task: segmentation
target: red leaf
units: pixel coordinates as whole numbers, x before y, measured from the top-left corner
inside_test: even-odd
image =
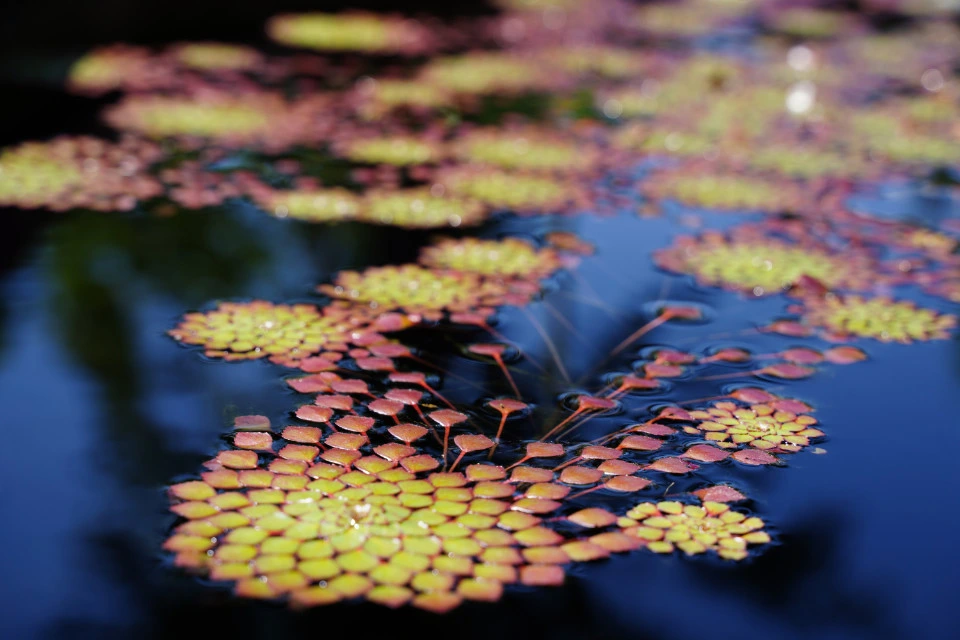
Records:
[[[696,491],[693,493],[703,501],[719,502],[723,503],[730,502],[734,502],[746,499],[746,496],[734,488],[727,485],[717,485]]]
[[[761,389],[755,388],[742,388],[734,391],[729,394],[731,397],[744,402],[752,404],[766,403],[776,399],[775,396]]]
[[[685,451],[683,457],[702,462],[711,463],[720,461],[725,459],[731,454],[716,447],[704,444],[698,444],[692,446]]]
[[[780,363],[765,367],[758,372],[779,378],[790,379],[799,379],[808,377],[814,374],[816,370],[812,368],[788,363]]]
[[[812,330],[799,322],[793,321],[776,321],[768,326],[767,329],[772,332],[794,337],[805,337],[812,334]]]
[[[751,449],[745,449],[735,452],[732,456],[735,460],[748,465],[762,465],[775,464],[780,461],[774,456],[764,451],[750,448]]]
[[[679,457],[667,457],[656,460],[645,468],[656,471],[668,473],[681,474],[687,473],[696,469],[697,467],[688,463]]]
[[[855,347],[844,345],[831,348],[826,351],[824,355],[828,361],[834,364],[850,364],[865,360],[867,357],[866,353]]]

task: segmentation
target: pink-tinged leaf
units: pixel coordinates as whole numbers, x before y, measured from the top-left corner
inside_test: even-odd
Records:
[[[395,364],[392,359],[383,357],[362,357],[355,359],[355,363],[359,369],[366,371],[393,371],[395,368]]]
[[[466,453],[492,448],[495,443],[484,435],[473,435],[466,434],[459,435],[454,438],[455,445]]]
[[[593,535],[589,539],[590,543],[601,547],[612,553],[621,553],[630,551],[638,548],[642,544],[638,538],[622,533],[613,531]]]
[[[442,409],[428,414],[431,419],[444,428],[449,428],[468,420],[468,415],[455,411],[447,409]]]
[[[646,469],[656,471],[667,473],[680,474],[688,473],[696,469],[697,467],[688,463],[679,457],[665,457],[656,460],[651,464],[646,467]]]
[[[420,438],[429,432],[428,428],[418,425],[406,423],[392,427],[387,431],[392,435],[403,442],[408,444]]]
[[[468,480],[472,482],[476,482],[500,480],[506,477],[506,470],[502,466],[490,464],[474,464],[469,466],[465,470],[465,474]]]
[[[717,362],[729,362],[736,363],[749,361],[751,358],[751,354],[745,350],[737,348],[726,348],[718,351],[705,359],[707,360]]]
[[[234,469],[253,469],[257,467],[258,461],[258,457],[256,453],[252,451],[240,450],[228,450],[219,452],[216,458],[217,462],[224,467]]]
[[[313,427],[295,426],[288,426],[283,430],[282,437],[287,441],[308,444],[314,444],[319,443],[322,433],[321,429]]]
[[[286,380],[288,386],[300,393],[318,393],[330,391],[329,383],[334,380],[338,380],[339,376],[329,372],[324,373],[314,374],[299,378],[291,378]]]
[[[482,355],[490,357],[501,357],[508,346],[501,344],[475,344],[467,346],[467,350],[478,355]]]
[[[368,409],[378,414],[388,416],[394,416],[401,412],[406,405],[400,401],[381,398],[367,404]]]
[[[416,321],[410,316],[397,313],[386,313],[379,316],[375,319],[374,327],[377,332],[390,333],[404,330],[414,325]]]
[[[867,354],[863,351],[855,347],[844,345],[831,348],[826,351],[824,355],[829,362],[842,365],[855,363],[867,359]]]
[[[648,378],[643,378],[633,375],[626,375],[620,381],[620,388],[626,391],[635,390],[648,390],[655,389],[661,386],[661,384],[659,380]]]
[[[739,462],[749,465],[766,465],[779,463],[779,461],[776,457],[764,451],[756,449],[750,448],[735,452],[732,457]]]
[[[666,437],[675,434],[678,430],[664,425],[653,423],[646,423],[644,424],[640,424],[630,428],[631,431],[648,434],[655,436]]]
[[[704,488],[693,493],[704,502],[716,502],[720,503],[735,502],[746,499],[746,496],[734,488],[727,485],[718,485],[710,487]]]
[[[664,305],[661,309],[659,315],[668,315],[672,318],[691,320],[700,320],[703,316],[701,309],[692,306],[674,305]]]
[[[686,450],[682,457],[706,463],[713,463],[721,461],[727,458],[730,454],[723,450],[716,447],[704,444],[698,444],[692,446]]]
[[[350,411],[353,406],[353,400],[350,396],[344,395],[318,395],[315,399],[314,404],[320,407],[343,411]]]
[[[425,454],[404,458],[401,462],[401,466],[407,471],[411,473],[417,473],[430,471],[440,466],[438,461]]]
[[[678,407],[666,407],[658,414],[657,419],[664,419],[686,421],[691,421],[692,419],[690,413]]]
[[[319,448],[314,446],[290,444],[283,447],[278,453],[278,457],[288,460],[311,462],[319,453]]]
[[[607,460],[599,465],[598,469],[602,471],[606,475],[631,475],[640,469],[639,465],[622,460]]]
[[[242,486],[237,472],[229,469],[220,469],[218,470],[205,472],[201,474],[204,482],[217,489],[236,489]]]
[[[761,389],[755,388],[742,388],[734,391],[729,394],[732,398],[751,404],[758,404],[770,402],[776,399],[777,397]]]
[[[604,488],[623,493],[630,493],[642,490],[651,484],[651,480],[634,476],[615,476],[604,482]]]
[[[353,415],[348,415],[336,421],[336,426],[348,431],[359,433],[365,433],[375,426],[375,420],[372,418]]]
[[[831,291],[821,280],[805,274],[797,278],[791,286],[789,290],[789,294],[794,297],[801,298],[821,298]]]
[[[267,450],[272,449],[273,439],[270,433],[264,432],[246,431],[238,433],[234,436],[234,445],[239,448],[243,449],[260,450]]]
[[[813,331],[812,329],[796,321],[776,321],[766,327],[768,331],[792,337],[806,337],[812,335]]]
[[[665,378],[676,377],[682,375],[684,371],[683,367],[674,365],[654,363],[647,363],[643,368],[646,375],[652,378]]]
[[[583,448],[580,452],[580,457],[587,460],[610,460],[618,458],[622,452],[616,449],[601,446],[591,445]]]
[[[775,410],[791,413],[799,414],[811,412],[813,410],[811,406],[801,401],[787,398],[776,398],[774,401],[769,403]]]
[[[357,379],[341,379],[343,380],[332,381],[330,384],[332,390],[338,394],[369,394],[369,387],[365,381]]]
[[[270,420],[266,416],[256,415],[247,415],[245,416],[237,416],[234,420],[234,429],[240,431],[270,431]]]
[[[334,433],[326,437],[325,443],[329,446],[338,449],[350,450],[354,451],[358,450],[369,441],[365,435],[354,433]]]
[[[514,511],[541,515],[553,512],[564,505],[560,502],[541,498],[523,498],[512,503],[510,509]]]
[[[486,405],[503,414],[509,415],[514,412],[521,411],[527,408],[527,404],[517,400],[505,398],[488,401]]]
[[[394,358],[407,357],[411,356],[411,351],[407,346],[397,343],[382,343],[369,346],[369,351],[377,357]]]
[[[588,508],[576,512],[566,517],[569,521],[586,528],[600,528],[608,526],[617,522],[618,517],[612,513],[602,508]]]
[[[801,348],[796,348],[788,349],[780,353],[780,357],[790,363],[802,365],[818,364],[824,360],[824,355],[817,351],[812,349],[799,347]]]
[[[419,404],[423,396],[423,392],[412,389],[391,389],[384,394],[384,398],[386,399],[400,402],[408,406],[415,406]]]
[[[426,384],[426,377],[424,373],[420,372],[392,372],[389,376],[389,380],[393,382],[407,384],[415,384],[422,385]]]
[[[397,461],[403,458],[414,455],[417,451],[415,448],[393,442],[376,447],[374,451],[377,455],[389,461]]]
[[[536,442],[527,444],[525,458],[547,458],[560,456],[564,454],[564,447],[558,443],[543,443]]]
[[[615,401],[608,398],[603,398],[585,395],[582,395],[577,398],[577,404],[578,408],[584,411],[600,411],[613,409],[616,405]]]
[[[339,367],[336,362],[324,357],[310,357],[304,359],[299,362],[300,369],[308,373],[316,373],[335,370]]]
[[[618,448],[623,449],[646,451],[654,451],[660,448],[664,443],[663,441],[653,437],[638,435],[628,435],[618,444]]]
[[[295,414],[297,418],[310,422],[324,423],[328,422],[333,415],[333,410],[328,408],[319,407],[315,405],[305,405],[298,408]]]
[[[321,455],[322,459],[333,464],[349,467],[355,461],[360,458],[362,454],[358,451],[344,449],[330,448]]]
[[[554,472],[549,469],[546,469],[523,465],[514,468],[511,475],[510,482],[525,483],[537,483],[550,482],[554,477]]]
[[[696,356],[688,353],[670,349],[660,349],[655,354],[655,361],[660,364],[668,364],[672,365],[691,364],[697,361]]]
[[[572,466],[564,469],[561,474],[560,481],[567,484],[578,485],[583,485],[592,484],[599,481],[603,476],[603,472],[596,468],[579,466]]]
[[[770,365],[760,370],[760,373],[784,379],[800,379],[808,377],[814,374],[816,370],[812,368],[788,363],[777,363],[779,364]]]
[[[563,584],[564,580],[564,571],[562,567],[556,565],[546,564],[537,565],[537,564],[523,566],[520,569],[520,582],[525,585],[530,586],[559,586]]]

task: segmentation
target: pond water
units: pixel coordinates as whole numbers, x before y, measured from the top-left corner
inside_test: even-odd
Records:
[[[951,638],[960,635],[955,607],[960,587],[956,505],[960,358],[954,329],[905,344],[859,337],[789,336],[763,330],[804,297],[727,290],[656,264],[653,257],[685,236],[758,229],[809,248],[809,229],[830,250],[814,255],[863,268],[833,289],[887,295],[945,314],[957,313],[956,301],[911,278],[916,271],[956,283],[955,240],[946,253],[915,253],[895,240],[901,230],[929,229],[954,239],[960,227],[960,200],[949,176],[928,177],[930,162],[903,166],[871,156],[878,173],[843,179],[833,205],[843,210],[827,230],[817,204],[774,205],[790,212],[719,211],[636,185],[668,183],[676,156],[603,149],[618,160],[574,179],[593,195],[565,212],[518,216],[499,208],[478,226],[415,230],[351,221],[324,224],[271,216],[244,194],[231,194],[216,206],[194,207],[165,198],[145,198],[131,211],[49,210],[6,207],[0,287],[0,393],[7,426],[0,454],[5,560],[0,635],[5,638],[296,637],[318,634],[400,637],[701,638]],[[439,393],[471,417],[475,432],[494,438],[500,416],[483,405],[492,398],[511,397],[514,382],[530,413],[510,420],[494,461],[508,467],[534,442],[576,409],[578,397],[607,395],[629,372],[660,386],[617,396],[617,407],[582,423],[564,439],[566,460],[627,426],[648,423],[666,407],[703,408],[750,387],[806,403],[825,435],[794,451],[776,449],[779,465],[700,460],[688,470],[637,472],[653,483],[636,491],[582,490],[593,483],[549,481],[574,488],[546,521],[567,537],[581,533],[566,517],[582,508],[603,508],[620,517],[639,502],[696,501],[687,491],[729,484],[748,497],[733,508],[762,518],[771,539],[738,562],[714,554],[654,553],[642,548],[591,562],[570,562],[562,586],[508,585],[497,602],[466,602],[442,615],[410,606],[393,609],[359,599],[295,611],[279,600],[240,598],[231,580],[214,581],[178,566],[165,542],[184,520],[171,512],[170,486],[196,480],[214,454],[234,448],[234,418],[253,415],[269,417],[278,451],[283,425],[313,425],[292,413],[310,399],[284,382],[298,371],[259,359],[229,363],[178,343],[167,334],[187,312],[212,310],[219,301],[331,304],[316,288],[346,270],[409,263],[439,236],[525,239],[542,246],[552,232],[570,232],[595,248],[593,255],[565,255],[565,267],[542,281],[542,292],[525,305],[497,307],[492,338],[482,329],[443,321],[389,334],[427,361],[397,368],[428,371]],[[83,98],[20,86],[8,96],[17,114],[63,105],[64,119],[23,127],[37,140],[56,134],[111,136],[96,118],[112,98]],[[365,179],[391,187],[395,174],[357,180],[351,164],[303,149],[283,154],[302,160],[300,171],[362,191]],[[848,364],[794,360],[814,370],[795,375],[755,371],[780,361],[791,347],[826,351],[838,344],[853,345],[868,358]],[[752,54],[746,36],[771,34],[746,21],[697,39],[694,48]],[[284,173],[275,156],[230,148],[204,167],[222,174],[238,166]],[[511,383],[491,361],[466,349],[471,344],[507,341]],[[784,194],[796,186],[808,195],[823,184],[750,171]],[[716,441],[681,429],[698,421],[661,420],[685,439],[675,450]],[[652,375],[649,364],[668,365],[665,349],[696,356],[680,370]],[[485,106],[467,120],[500,122],[503,105]],[[506,107],[544,123],[544,112],[535,101]],[[696,318],[661,322],[664,308],[694,309]],[[622,457],[645,466],[661,455],[638,450]],[[600,100],[592,120],[613,128],[629,125],[604,117]],[[741,359],[704,359],[734,348],[748,353]],[[382,393],[382,375],[366,371],[359,375]],[[886,267],[917,261],[896,280]],[[710,170],[694,163],[694,179],[710,181]],[[910,93],[879,83],[875,95]],[[618,350],[625,339],[652,320],[653,326]],[[862,243],[878,261],[860,265]],[[578,86],[555,89],[576,102]],[[441,457],[441,446],[431,441],[422,451]],[[654,40],[653,51],[684,48]],[[790,238],[794,218],[806,231]],[[345,365],[339,373],[358,376],[356,365]],[[20,144],[23,133],[12,133],[4,143]],[[469,463],[486,463],[486,454],[474,453]],[[453,142],[470,133],[453,128]],[[438,392],[430,409],[444,408]],[[418,181],[402,170],[403,184]]]

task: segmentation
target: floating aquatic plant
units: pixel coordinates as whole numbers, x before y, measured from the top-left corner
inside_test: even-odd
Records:
[[[417,21],[394,17],[385,17],[370,13],[354,12],[341,14],[312,13],[304,14],[287,14],[274,17],[267,24],[268,35],[274,40],[285,45],[324,51],[355,51],[369,53],[386,53],[397,54],[422,52],[432,42],[429,33]]]
[[[715,232],[709,232],[697,237],[681,237],[669,248],[654,252],[654,261],[660,267],[674,272],[692,274],[702,284],[747,292],[757,296],[775,294],[789,288],[805,278],[813,278],[829,288],[865,289],[877,283],[875,261],[864,251],[833,252],[815,243],[789,243],[769,235],[752,233],[748,228],[739,233],[735,232],[729,237]]]
[[[810,445],[812,440],[824,436],[823,432],[813,426],[818,421],[806,413],[810,411],[809,407],[799,401],[778,399],[770,403],[759,403],[743,407],[731,402],[717,402],[709,409],[690,412],[690,416],[697,420],[694,426],[686,428],[693,433],[701,433],[706,440],[723,448],[737,448],[747,446],[774,453],[794,453]]]
[[[416,265],[372,267],[362,272],[344,271],[339,274],[332,285],[322,285],[319,290],[335,298],[359,305],[367,306],[379,312],[401,310],[409,314],[434,319],[440,318],[443,312],[457,312],[492,313],[492,307],[526,301],[534,292],[527,288],[518,288],[515,283],[508,284],[472,273],[424,268]]]
[[[164,187],[148,171],[163,155],[154,145],[127,138],[117,144],[86,137],[60,137],[47,142],[30,142],[0,151],[0,205],[33,208],[43,207],[55,210],[82,208],[101,210],[130,210],[139,202],[160,195]]]
[[[524,497],[515,498],[516,487],[503,482],[504,468],[489,464],[474,464],[462,472],[431,471],[440,463],[410,446],[399,429],[396,443],[378,446],[373,454],[362,456],[359,450],[369,439],[361,433],[334,432],[325,438],[326,453],[320,453],[321,430],[302,427],[272,457],[272,463],[260,465],[254,452],[228,451],[221,454],[203,479],[171,486],[171,493],[180,501],[172,509],[188,519],[164,545],[178,554],[178,563],[206,571],[213,580],[233,582],[237,595],[256,598],[287,597],[293,607],[323,605],[358,597],[391,607],[407,604],[438,613],[450,610],[465,600],[495,601],[501,597],[503,585],[517,582],[540,585],[563,582],[562,564],[570,559],[561,546],[565,538],[540,524],[541,519],[522,508]],[[457,436],[460,451],[472,452],[492,446],[492,441],[481,436]],[[560,505],[544,499],[541,506]]]
[[[347,220],[355,218],[361,209],[362,197],[342,188],[306,188],[291,190],[274,190],[258,185],[254,190],[254,197],[257,203],[269,213],[279,218],[290,218],[312,222],[326,222]]]
[[[81,93],[98,94],[127,87],[134,83],[141,83],[149,87],[154,84],[150,79],[153,72],[150,53],[146,49],[124,45],[115,45],[96,49],[85,55],[73,63],[68,73],[67,80],[68,89]]]
[[[658,553],[670,553],[678,549],[688,555],[695,555],[712,551],[722,558],[729,560],[742,560],[749,556],[750,546],[768,544],[771,540],[769,534],[763,531],[764,523],[761,519],[732,509],[728,504],[706,501],[702,505],[688,504],[677,501],[663,501],[658,503],[650,502],[639,503],[616,522],[625,533],[641,540],[646,549]]]
[[[806,179],[855,176],[866,171],[865,163],[858,153],[840,153],[795,145],[785,145],[764,146],[748,155],[747,161],[751,168],[760,171],[769,171],[788,176]]]
[[[326,132],[327,124],[323,110],[324,100],[316,98],[305,99],[292,103],[286,101],[278,95],[264,92],[246,95],[233,95],[215,92],[189,97],[149,95],[128,97],[105,112],[106,122],[119,129],[139,133],[155,139],[173,138],[191,143],[211,141],[220,145],[260,147],[271,150],[281,150],[317,139]]]
[[[202,346],[207,357],[221,357],[228,360],[242,360],[268,358],[277,363],[295,366],[298,361],[324,351],[345,351],[352,347],[386,341],[384,337],[377,333],[373,319],[360,310],[331,307],[319,308],[310,304],[278,305],[263,301],[255,301],[247,303],[222,303],[209,312],[187,314],[178,326],[169,332],[173,338],[186,344]]]
[[[457,56],[438,58],[427,63],[421,71],[420,80],[455,93],[476,95],[504,93],[509,94],[523,93],[548,89],[557,84],[544,67],[528,57],[509,53],[475,52]]]
[[[172,53],[177,60],[188,67],[205,70],[239,70],[256,68],[262,61],[262,55],[256,50],[248,46],[211,42],[184,43],[172,48]]]
[[[948,338],[957,321],[956,316],[921,307],[910,301],[899,301],[884,296],[869,298],[853,295],[827,295],[822,297],[806,299],[803,305],[792,308],[803,315],[799,324],[787,321],[774,323],[770,328],[774,331],[790,334],[802,334],[821,328],[829,337],[840,340],[858,337],[872,338],[885,342],[900,342],[904,343]]]
[[[466,162],[503,168],[533,171],[583,171],[591,169],[597,162],[597,152],[584,143],[579,143],[554,134],[532,129],[514,131],[513,130],[478,130],[461,134],[454,144],[454,153]]]
[[[561,179],[549,176],[508,171],[484,167],[459,167],[442,170],[437,176],[436,180],[453,194],[471,198],[498,209],[506,209],[521,214],[530,214],[551,211],[565,211],[585,200],[582,189],[568,179]]]
[[[763,295],[787,291],[798,319],[775,322],[770,329],[787,335],[908,342],[948,337],[957,318],[904,301],[849,295],[879,286],[911,285],[960,301],[954,234],[853,215],[841,206],[854,181],[954,164],[960,157],[952,72],[960,53],[956,27],[940,20],[859,35],[854,14],[750,0],[697,0],[645,3],[509,0],[504,15],[470,22],[470,35],[449,38],[459,54],[400,68],[339,55],[336,67],[313,54],[278,59],[245,46],[206,42],[177,44],[158,50],[118,46],[93,51],[73,65],[67,85],[81,93],[129,92],[105,116],[116,128],[164,143],[72,139],[24,145],[0,153],[0,205],[126,209],[157,195],[196,209],[245,196],[274,216],[319,222],[350,220],[412,228],[463,227],[484,222],[493,210],[526,215],[637,209],[636,194],[705,210],[771,213],[762,223],[682,239],[655,254],[657,265],[708,285]],[[313,606],[354,598],[444,612],[467,600],[496,601],[507,584],[550,585],[564,581],[564,565],[638,548],[740,560],[771,540],[761,519],[726,505],[746,498],[734,486],[702,486],[695,472],[723,473],[730,465],[775,466],[823,437],[809,405],[756,388],[710,389],[710,397],[679,402],[672,390],[754,375],[786,382],[813,376],[821,365],[860,363],[867,353],[848,344],[820,350],[780,344],[763,354],[732,346],[702,351],[639,344],[663,323],[709,320],[702,305],[663,302],[609,352],[610,360],[635,348],[637,355],[591,390],[591,373],[575,384],[556,345],[529,307],[503,314],[511,322],[493,323],[496,307],[533,303],[576,335],[567,311],[553,308],[543,281],[595,249],[570,232],[552,231],[543,240],[446,238],[423,249],[417,263],[339,272],[319,290],[330,298],[315,304],[229,303],[185,316],[170,335],[222,360],[266,359],[301,371],[284,382],[302,401],[281,434],[262,416],[239,417],[229,443],[196,479],[171,486],[172,512],[182,519],[165,545],[177,564],[234,586],[237,595]],[[268,23],[269,36],[282,44],[328,52],[420,54],[448,47],[443,28],[396,16],[316,13],[278,16]],[[751,28],[747,16],[756,9],[760,28],[785,36],[745,56],[686,50],[646,51],[629,45],[639,34],[693,39],[728,26]],[[557,418],[523,391],[548,388],[549,369],[506,336],[514,315],[528,318],[571,390],[560,398]],[[639,502],[623,518],[587,499],[643,492],[656,482],[683,501]],[[500,370],[487,388],[441,364],[447,356]],[[382,335],[415,325],[420,327],[408,345]],[[583,286],[578,299],[606,312],[606,302]],[[343,179],[331,155],[361,165]],[[477,405],[464,405],[459,385],[477,387]],[[446,355],[439,346],[462,334],[471,336]],[[895,3],[896,12],[913,13],[911,3]],[[684,215],[683,224],[698,225],[702,216]],[[419,335],[449,330],[440,341]],[[530,123],[544,113],[554,126]],[[792,38],[823,40],[793,47]]]
[[[449,107],[453,104],[453,98],[448,91],[422,80],[387,79],[370,79],[359,83],[355,91],[355,96],[359,103],[360,109],[366,116],[374,119],[401,108],[431,111]]]
[[[430,188],[413,188],[396,190],[372,191],[366,194],[363,207],[358,218],[365,221],[408,228],[430,228],[471,226],[481,223],[488,215],[488,209],[480,201],[452,196],[436,195]]]
[[[766,21],[768,26],[777,32],[794,37],[810,39],[834,37],[850,27],[852,22],[852,16],[840,12],[804,7],[798,7],[785,9],[779,8],[775,9],[771,8]]]
[[[692,167],[658,172],[642,183],[640,188],[645,195],[656,200],[673,200],[688,206],[715,210],[775,213],[787,211],[798,212],[806,207],[805,199],[796,185],[785,181],[776,182],[734,173],[704,173]]]
[[[546,63],[558,65],[566,72],[579,75],[594,74],[608,78],[629,78],[640,74],[649,64],[649,57],[634,49],[597,45],[582,45],[573,47],[566,47],[544,51]]]
[[[383,164],[401,166],[423,164],[437,162],[443,156],[443,147],[439,144],[419,136],[395,136],[371,137],[355,136],[340,142],[335,146],[338,154],[354,162],[379,165]]]
[[[516,238],[506,238],[502,240],[484,240],[473,238],[465,238],[458,240],[449,239],[441,241],[426,248],[421,252],[420,263],[432,268],[449,269],[499,277],[538,280],[545,278],[561,267],[560,257],[551,249],[537,249],[529,243]]]
[[[635,124],[620,128],[612,135],[611,140],[614,145],[621,148],[653,155],[667,155],[699,157],[705,156],[718,150],[718,142],[712,137],[695,133],[691,134],[681,132],[668,127],[655,128],[644,124]]]

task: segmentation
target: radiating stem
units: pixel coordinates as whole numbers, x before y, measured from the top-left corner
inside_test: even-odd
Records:
[[[546,434],[538,440],[541,442],[545,441],[578,416],[586,411],[582,408],[577,408],[573,413],[554,427]]]
[[[670,309],[667,309],[651,321],[641,327],[618,345],[610,352],[610,358],[614,357],[624,350],[641,337],[650,331],[658,327],[675,316]]]
[[[558,370],[566,383],[571,385],[571,381],[567,371],[563,364],[561,357],[555,345],[549,335],[541,325],[534,315],[528,309],[520,307],[531,324],[541,337],[550,352],[554,362]]]

